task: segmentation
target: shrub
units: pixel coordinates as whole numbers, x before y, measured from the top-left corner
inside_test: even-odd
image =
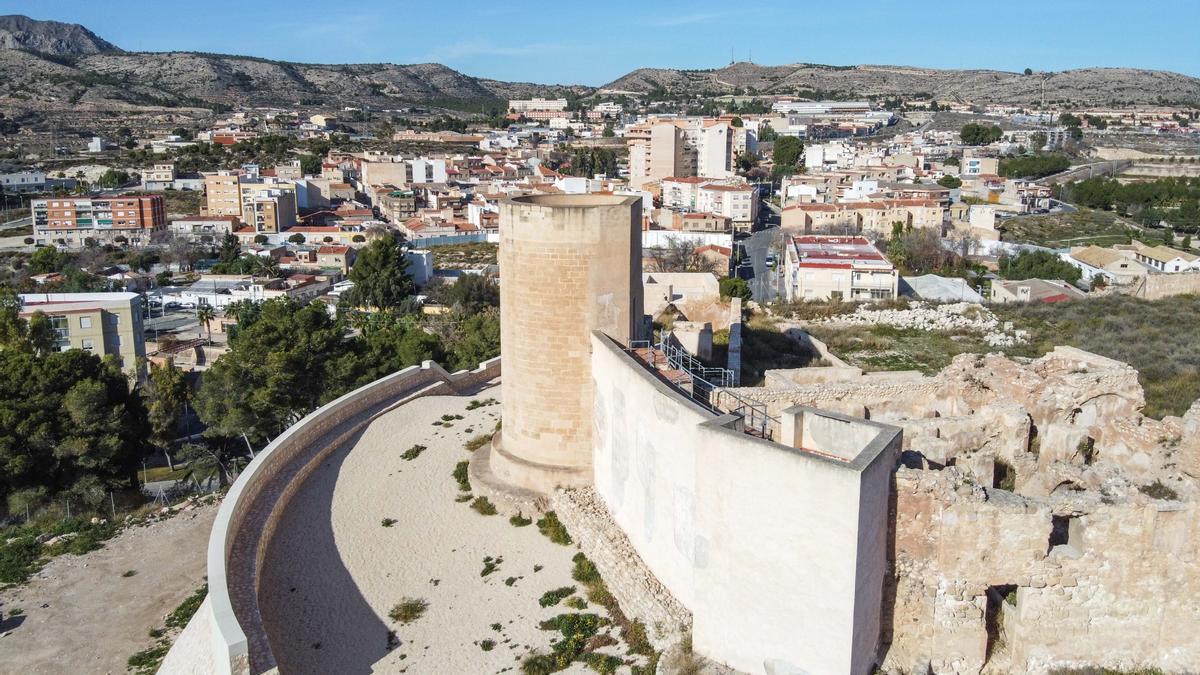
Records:
[[[529,525],[532,523],[532,519],[524,517],[520,511],[519,513],[509,518],[510,524],[515,527],[524,527]]]
[[[182,603],[170,614],[166,617],[165,624],[168,628],[184,628],[192,618],[195,613],[201,605],[207,594],[207,583],[198,589]]]
[[[502,557],[493,558],[489,556],[483,559],[483,568],[480,574],[481,577],[485,577],[495,572],[503,561]]]
[[[394,621],[404,625],[414,622],[422,616],[428,608],[428,602],[424,599],[405,597],[391,609],[388,616]]]
[[[469,507],[484,516],[491,516],[497,514],[497,510],[495,507],[486,496],[476,497]]]
[[[548,607],[556,605],[564,599],[575,593],[577,587],[571,586],[564,586],[544,593],[539,600],[540,607]]]
[[[1172,488],[1162,483],[1161,480],[1156,479],[1154,483],[1147,485],[1143,485],[1138,488],[1140,492],[1154,499],[1165,500],[1179,500],[1178,493]]]
[[[568,599],[565,603],[567,606],[577,610],[582,610],[587,608],[587,602],[581,598],[577,597],[573,597]]]
[[[510,587],[514,585],[521,577],[509,577],[504,580],[505,585]]]
[[[540,532],[554,543],[562,545],[568,545],[573,542],[566,527],[558,520],[555,511],[548,511],[536,524]]]
[[[479,646],[484,651],[489,651],[493,650],[496,645],[495,641],[490,639],[487,639],[480,641]]]
[[[409,461],[416,459],[423,452],[427,449],[425,445],[415,444],[401,455],[402,459]]]
[[[469,492],[471,488],[468,475],[469,461],[459,461],[456,465],[452,475],[457,482],[460,491]]]
[[[390,518],[385,518],[381,520],[381,525],[386,528],[392,527],[397,521],[397,520]]]
[[[135,576],[137,574],[136,570],[126,570],[121,576],[127,578]]]
[[[473,452],[491,442],[494,434],[485,434],[473,437],[464,444],[464,448],[468,451]]]

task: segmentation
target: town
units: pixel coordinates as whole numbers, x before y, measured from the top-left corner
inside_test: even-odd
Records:
[[[975,87],[973,71],[922,70],[927,92],[887,67],[763,66],[737,58],[720,70],[640,70],[602,86],[475,82],[474,95],[401,96],[364,69],[187,53],[125,52],[80,25],[0,16],[0,180],[0,637],[7,672],[553,672],[582,667],[605,673],[1180,673],[1200,670],[1200,359],[1200,338],[1200,79],[1170,72],[1111,69],[994,71],[994,86]],[[207,101],[132,74],[180,57],[220,65],[219,95]],[[345,95],[281,96],[268,67],[299,80],[338,72]],[[405,76],[440,82],[424,65]]]

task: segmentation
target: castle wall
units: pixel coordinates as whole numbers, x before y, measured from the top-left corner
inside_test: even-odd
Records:
[[[592,335],[594,393],[594,488],[647,567],[693,615],[693,644],[696,651],[716,661],[747,672],[867,673],[873,666],[879,638],[880,601],[886,554],[886,514],[891,469],[901,441],[896,431],[848,463],[749,436],[738,429],[736,416],[717,417],[680,396],[604,336]]]

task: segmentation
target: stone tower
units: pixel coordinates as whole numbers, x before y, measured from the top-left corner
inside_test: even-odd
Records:
[[[500,215],[501,332],[502,382],[502,432],[492,446],[490,465],[493,475],[509,485],[546,493],[557,486],[579,486],[591,483],[592,384],[590,350],[590,333],[598,329],[624,344],[637,338],[643,321],[641,274],[641,198],[636,196],[586,194],[521,196],[502,203]]]

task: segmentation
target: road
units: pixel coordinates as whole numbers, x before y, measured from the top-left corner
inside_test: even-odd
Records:
[[[1038,182],[1046,184],[1067,183],[1105,175],[1114,176],[1128,168],[1134,163],[1130,160],[1112,160],[1083,165],[1042,179]]]
[[[766,258],[778,240],[780,235],[779,222],[781,210],[769,201],[763,200],[763,204],[766,209],[765,228],[754,233],[749,237],[740,241],[747,255],[753,261],[754,277],[749,279],[754,301],[764,304],[774,299],[777,293],[777,273],[768,267]]]

